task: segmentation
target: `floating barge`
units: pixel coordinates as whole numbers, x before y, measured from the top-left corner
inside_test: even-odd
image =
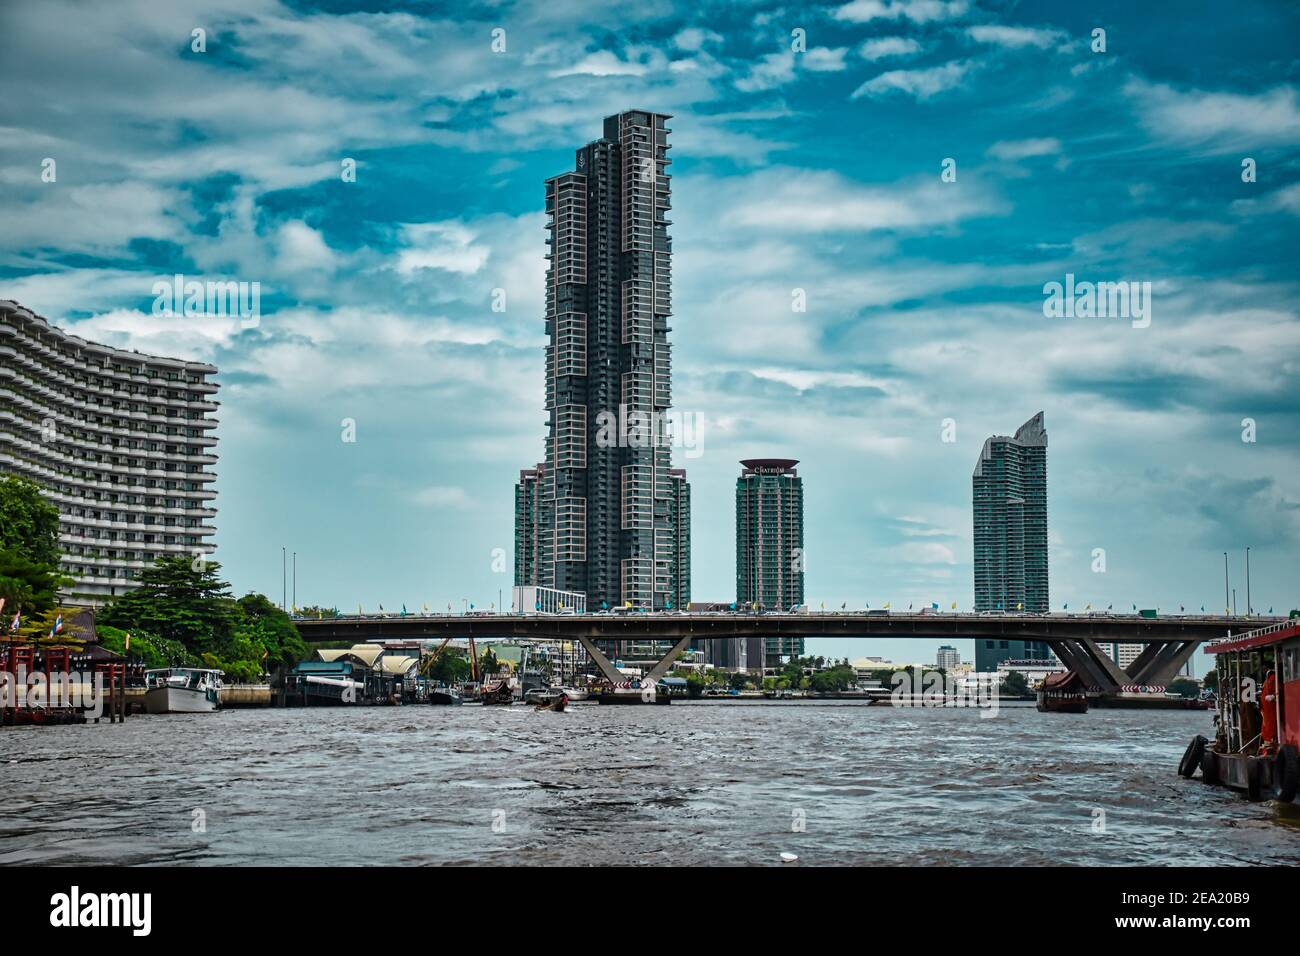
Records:
[[[1200,771],[1203,781],[1240,791],[1250,800],[1295,801],[1300,784],[1300,620],[1292,619],[1209,645],[1205,651],[1215,655],[1219,688],[1214,741],[1199,735],[1192,739],[1177,770],[1186,779]]]

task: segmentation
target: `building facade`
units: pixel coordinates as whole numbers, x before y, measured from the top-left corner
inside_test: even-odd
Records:
[[[140,572],[161,556],[198,556],[212,553],[216,417],[214,366],[112,348],[75,337],[13,302],[0,299],[0,474],[22,475],[38,483],[60,512],[61,570],[75,582],[61,598],[69,604],[100,604],[135,587]]]
[[[803,488],[796,470],[797,461],[786,459],[750,459],[741,462],[742,470],[736,484],[736,552],[737,602],[740,607],[756,604],[765,609],[787,610],[804,602]]]
[[[585,593],[592,609],[622,605],[656,608],[682,604],[683,578],[689,579],[689,556],[680,550],[688,540],[673,523],[688,497],[684,472],[673,476],[667,414],[671,405],[671,360],[668,340],[671,294],[670,188],[667,115],[634,109],[605,119],[603,137],[577,150],[574,170],[546,180],[549,262],[546,284],[546,406],[548,417],[545,461],[516,486],[516,552],[532,550],[533,562],[516,563],[516,582]],[[532,498],[534,511],[521,513],[520,498]]]
[[[974,575],[975,606],[977,611],[1045,613],[1049,610],[1047,526],[1047,436],[1041,411],[1019,428],[1014,436],[993,436],[985,441],[973,477]],[[1051,656],[1039,642],[976,641],[976,670],[993,670],[1002,659],[1047,658]]]
[[[959,669],[961,662],[960,652],[954,647],[947,645],[943,645],[938,648],[936,654],[936,668],[941,669],[946,671]]]

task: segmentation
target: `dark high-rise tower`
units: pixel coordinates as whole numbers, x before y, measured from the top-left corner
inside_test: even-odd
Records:
[[[1047,436],[1041,411],[1019,428],[1014,437],[994,436],[986,440],[973,475],[974,583],[976,609],[1045,613],[1049,608],[1047,524]],[[992,642],[980,640],[977,644],[977,670],[995,669],[998,658],[1048,657],[1046,649],[1033,642]]]
[[[516,551],[536,556],[533,562],[516,562],[516,584],[535,584],[586,593],[589,608],[627,604],[645,607],[676,605],[689,555],[678,554],[684,537],[674,525],[675,501],[681,501],[685,475],[673,477],[666,416],[671,404],[671,364],[667,337],[671,303],[671,244],[668,234],[670,199],[667,115],[633,109],[604,120],[604,136],[576,151],[575,170],[546,180],[549,254],[546,297],[546,406],[549,418],[545,461],[517,487]],[[529,479],[538,482],[535,496],[527,491]]]
[[[736,484],[736,543],[737,601],[741,606],[756,603],[768,609],[786,609],[804,603],[803,538],[803,485],[796,469],[797,461],[786,459],[750,459],[742,461],[742,472]]]

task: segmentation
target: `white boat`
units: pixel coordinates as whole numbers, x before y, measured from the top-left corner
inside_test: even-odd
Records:
[[[569,698],[570,702],[577,701],[585,701],[589,699],[589,695],[588,691],[585,687],[565,686],[558,689]]]
[[[145,709],[148,714],[206,713],[219,710],[223,671],[211,669],[175,667],[145,671],[146,691],[144,698]]]

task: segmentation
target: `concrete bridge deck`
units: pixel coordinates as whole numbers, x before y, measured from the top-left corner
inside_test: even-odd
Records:
[[[671,650],[643,679],[652,683],[662,677],[682,650],[707,640],[753,637],[980,639],[1043,641],[1067,667],[1081,675],[1096,694],[1115,695],[1126,685],[1154,685],[1169,681],[1187,661],[1199,644],[1283,620],[1279,617],[1199,615],[1146,616],[1105,612],[1081,614],[1010,614],[919,612],[881,613],[840,611],[796,613],[688,612],[572,614],[482,614],[415,616],[372,615],[296,621],[303,639],[314,642],[409,640],[454,637],[484,639],[578,640],[607,679],[617,682],[623,677],[595,642],[660,640],[674,642]],[[1130,667],[1121,669],[1101,645],[1115,642],[1147,645]]]

